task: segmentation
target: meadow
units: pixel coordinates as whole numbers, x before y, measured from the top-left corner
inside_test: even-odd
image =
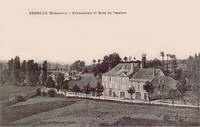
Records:
[[[173,125],[188,125],[193,126],[200,125],[199,120],[200,120],[199,109],[195,108],[184,108],[168,106],[163,106],[143,104],[128,104],[116,102],[103,101],[99,100],[84,99],[76,98],[53,98],[38,96],[39,97],[32,98],[24,102],[22,102],[3,108],[1,112],[3,113],[3,125],[20,126],[114,126],[118,125],[119,126],[139,126],[146,125],[153,126],[166,125],[164,126]]]

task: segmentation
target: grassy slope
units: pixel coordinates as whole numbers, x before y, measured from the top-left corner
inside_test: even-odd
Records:
[[[25,95],[33,93],[38,88],[35,86],[16,86],[5,84],[0,84],[0,101],[13,97],[15,97],[17,95],[21,94],[25,94]]]
[[[31,125],[44,126],[49,125],[53,126],[62,125],[78,126],[82,125],[89,126],[89,125],[93,126],[97,126],[102,123],[110,124],[111,125],[114,123],[119,125],[123,125],[123,121],[118,121],[123,117],[129,117],[136,120],[130,120],[133,121],[137,121],[134,123],[129,122],[124,122],[129,124],[127,125],[135,125],[135,123],[143,123],[142,120],[149,121],[157,121],[158,125],[163,119],[164,115],[169,115],[171,119],[177,114],[182,117],[187,117],[186,120],[188,122],[195,122],[200,120],[200,116],[195,108],[182,108],[166,106],[144,105],[132,104],[134,105],[113,102],[109,102],[92,100],[77,99],[69,98],[62,100],[62,99],[58,101],[55,97],[55,100],[44,98],[37,102],[38,98],[34,98],[29,100],[28,99],[29,103],[21,105],[19,104],[14,107],[12,106],[6,109],[7,115],[9,115],[4,118],[8,121],[17,120],[13,121],[11,125]],[[19,111],[22,112],[22,115],[16,113]],[[71,103],[77,100],[77,103]],[[32,112],[27,114],[26,116],[27,112]],[[11,115],[17,115],[14,117]],[[33,103],[33,99],[35,102]],[[11,118],[8,117],[11,116]]]
[[[83,86],[89,85],[88,84],[89,82],[91,87],[96,87],[98,81],[99,82],[101,83],[101,79],[98,79],[96,76],[95,78],[93,74],[82,74],[81,77],[82,77],[80,81],[76,80],[78,81],[69,81],[69,86],[71,87],[76,84],[80,87],[83,88]]]
[[[1,121],[0,123],[3,125],[10,125],[11,122],[14,121],[31,116],[35,114],[42,113],[42,112],[46,112],[59,108],[75,103],[76,102],[71,100],[69,101],[67,100],[63,98],[64,99],[58,98],[46,98],[36,97],[38,98],[31,99],[26,102],[22,102],[5,108],[1,111],[2,115],[1,116]]]

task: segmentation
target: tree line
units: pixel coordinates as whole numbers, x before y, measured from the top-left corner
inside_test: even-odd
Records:
[[[21,64],[20,59],[20,58],[21,57],[17,56],[15,58],[8,61],[8,68],[4,69],[2,73],[2,82],[5,83],[9,83],[13,85],[44,85],[47,79],[47,61],[45,60],[41,66],[37,63],[34,62],[34,60],[24,60]]]

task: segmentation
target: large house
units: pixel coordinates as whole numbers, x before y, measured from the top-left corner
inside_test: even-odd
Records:
[[[163,72],[159,69],[149,68],[144,68],[140,67],[139,63],[129,62],[127,63],[120,63],[111,70],[106,73],[105,72],[102,76],[102,83],[104,87],[104,96],[108,96],[124,98],[130,98],[130,93],[129,95],[128,90],[130,87],[134,87],[135,89],[135,94],[133,94],[133,99],[144,100],[148,101],[147,93],[144,89],[143,87],[147,81],[152,82],[152,83],[155,87],[155,94],[156,92],[158,93],[157,89],[159,82],[156,82],[162,80],[162,84],[161,87],[166,87],[165,92],[160,93],[158,94],[167,93],[170,88],[174,88],[175,87],[177,82],[173,79],[170,77],[165,76]]]

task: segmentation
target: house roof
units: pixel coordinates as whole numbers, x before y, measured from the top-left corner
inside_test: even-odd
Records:
[[[134,69],[139,67],[139,64],[137,63],[131,62],[133,63],[127,62],[123,62],[125,63],[120,63],[114,67],[114,68],[107,72],[102,75],[105,76],[120,76],[122,73],[123,75],[122,76],[129,76],[136,70]]]
[[[146,81],[144,82],[148,81],[152,81],[154,77],[160,76],[160,72],[163,72],[159,69],[155,69],[147,68],[149,69],[144,68],[146,69],[140,68],[137,72],[132,75],[130,79],[132,81]]]
[[[168,86],[173,89],[176,89],[176,84],[179,82],[175,80],[171,77],[167,76],[159,76],[161,77],[156,77],[152,80],[152,84],[155,85],[159,85],[160,84],[164,85]],[[160,83],[159,82],[160,79]]]

